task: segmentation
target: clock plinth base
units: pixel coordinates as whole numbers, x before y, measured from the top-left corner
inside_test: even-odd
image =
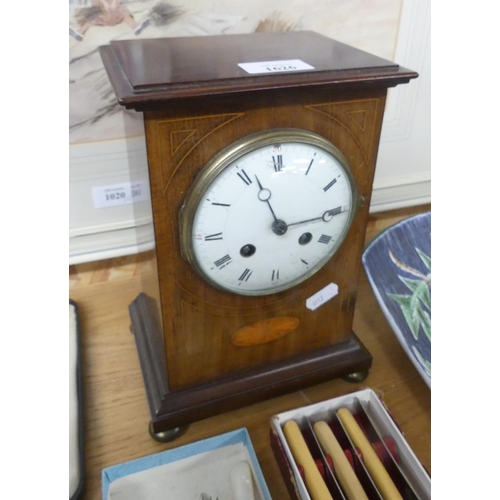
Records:
[[[225,412],[335,378],[345,377],[354,373],[367,373],[373,360],[370,354],[353,332],[347,339],[328,347],[299,355],[288,359],[218,378],[210,382],[185,389],[172,391],[168,388],[166,359],[162,345],[163,334],[158,317],[158,313],[155,300],[141,293],[129,307],[131,319],[151,413],[150,431],[152,435],[167,431],[173,431],[177,428]]]

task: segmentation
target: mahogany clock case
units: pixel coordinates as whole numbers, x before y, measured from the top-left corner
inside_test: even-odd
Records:
[[[415,77],[416,73],[313,33],[240,35],[204,38],[204,44],[198,39],[142,40],[117,42],[100,50],[119,102],[144,113],[155,235],[157,268],[143,278],[144,291],[129,307],[150,406],[154,432],[159,432],[241,406],[331,378],[359,372],[368,373],[372,357],[352,332],[356,291],[387,88]],[[216,289],[201,278],[181,255],[179,215],[189,189],[202,168],[211,158],[233,142],[260,131],[287,128],[306,130],[322,136],[340,150],[349,163],[362,203],[340,248],[326,265],[309,279],[288,290],[267,296],[241,296]],[[298,327],[273,341],[251,345],[236,345],[230,340],[241,329],[277,318],[294,318]],[[320,70],[267,76],[242,75],[235,61],[302,59]],[[306,308],[306,299],[330,283],[338,284],[339,294],[314,312]],[[168,52],[170,62],[163,67],[151,61]],[[229,55],[221,63],[213,57],[225,49]],[[208,66],[199,58],[204,49]],[[334,68],[339,61],[344,67]]]

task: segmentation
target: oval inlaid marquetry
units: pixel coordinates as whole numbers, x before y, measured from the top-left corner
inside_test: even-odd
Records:
[[[236,332],[231,338],[231,342],[237,346],[249,346],[267,343],[282,337],[294,331],[300,325],[300,319],[293,317],[285,317],[283,316],[259,321],[245,326]]]

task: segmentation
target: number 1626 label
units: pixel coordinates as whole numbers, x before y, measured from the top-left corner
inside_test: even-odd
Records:
[[[260,74],[284,72],[289,72],[309,70],[313,70],[314,67],[298,59],[292,60],[266,61],[260,62],[238,63],[238,66],[246,72],[250,74]]]

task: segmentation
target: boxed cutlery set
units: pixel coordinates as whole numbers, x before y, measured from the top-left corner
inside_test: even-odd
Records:
[[[427,500],[431,498],[431,483],[429,475],[420,463],[404,438],[401,431],[375,392],[370,388],[277,415],[271,420],[271,444],[292,500],[366,500]]]

